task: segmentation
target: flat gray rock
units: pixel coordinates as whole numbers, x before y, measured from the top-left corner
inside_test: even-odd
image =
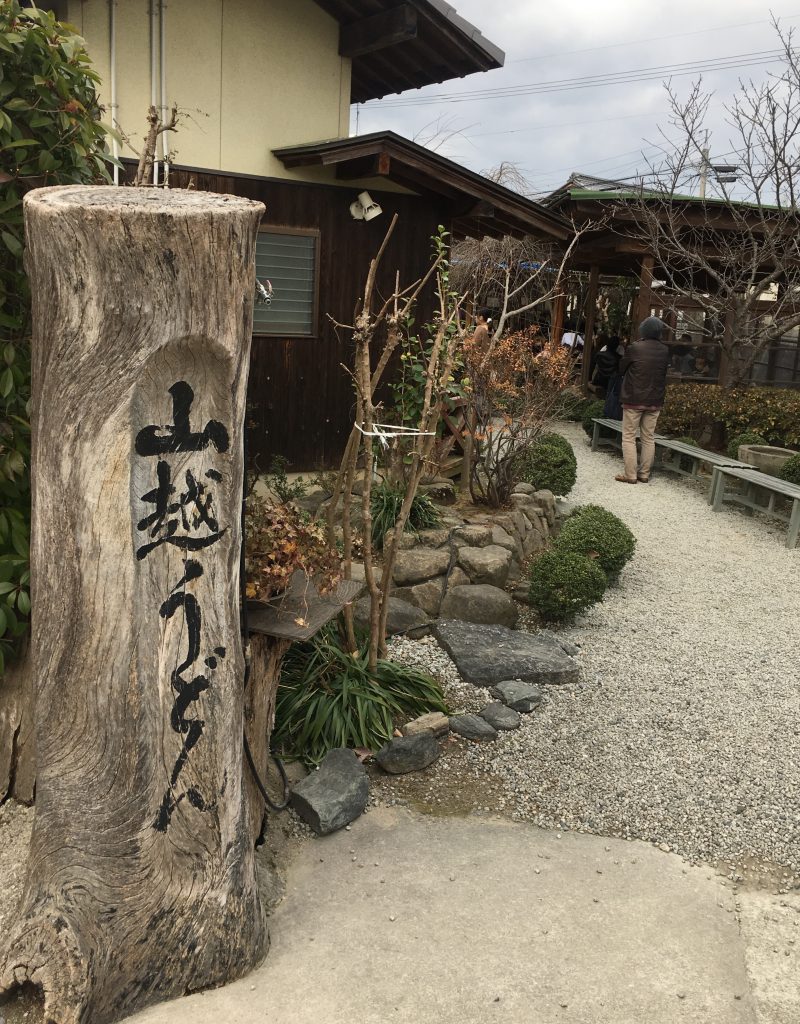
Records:
[[[375,756],[375,760],[382,769],[391,774],[403,774],[425,769],[437,760],[440,755],[439,745],[432,731],[427,730],[414,735],[394,738],[382,747]]]
[[[521,723],[521,717],[518,712],[500,701],[496,701],[491,703],[480,713],[480,717],[487,721],[493,728],[499,731],[510,731],[518,728]]]
[[[509,594],[499,588],[486,584],[462,585],[449,587],[440,609],[440,615],[447,619],[479,624],[500,624],[507,627],[515,626],[519,613],[517,606]]]
[[[487,720],[477,714],[466,714],[450,717],[450,730],[464,738],[481,742],[495,740],[498,735],[497,730],[491,726]]]
[[[495,625],[482,625],[449,619],[441,619],[433,628],[434,635],[455,663],[461,677],[474,685],[490,687],[508,679],[518,679],[528,683],[557,685],[578,682],[579,668],[552,639]]]
[[[307,822],[317,834],[324,835],[337,831],[361,815],[365,809],[369,793],[369,782],[366,772],[353,751],[345,748],[338,748],[329,752],[321,762],[318,770],[313,772],[296,784],[292,791],[290,801],[292,806],[303,820]]]
[[[531,713],[542,701],[542,691],[537,685],[515,680],[505,680],[497,684],[491,691],[502,703],[512,710],[521,713]]]

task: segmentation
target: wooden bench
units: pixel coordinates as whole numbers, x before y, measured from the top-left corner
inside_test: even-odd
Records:
[[[700,465],[704,463],[714,466],[730,466],[740,468],[751,468],[743,462],[656,434],[655,438],[656,452],[668,450],[691,460],[691,471],[686,471],[679,463],[667,466],[662,458],[658,458],[657,466],[664,469],[668,468],[682,475],[697,478]],[[621,450],[622,421],[604,418],[593,418],[592,450],[597,451],[604,443]],[[611,431],[615,436],[609,437],[602,434],[602,430]]]
[[[726,467],[748,469],[753,469],[749,465],[738,460],[691,445],[662,436],[657,434],[655,439],[657,454],[659,449],[671,451],[679,455],[681,459],[686,458],[691,460],[691,471],[686,471],[679,463],[667,466],[663,463],[663,459],[659,459],[659,465],[663,468],[668,468],[677,473],[697,479],[700,466],[706,464],[716,467]],[[709,496],[709,504],[713,499],[713,486]]]
[[[745,468],[730,466],[715,466],[713,471],[711,493],[711,499],[714,511],[718,511],[726,500],[742,505],[751,510],[765,511],[788,523],[788,530],[786,546],[792,549],[796,547],[800,530],[800,487],[749,467]],[[788,515],[774,508],[777,497],[784,497],[792,501],[792,512]],[[745,484],[744,491],[726,490],[726,478],[734,479]],[[769,491],[769,497],[766,505],[758,502],[756,496],[759,491]]]
[[[591,445],[591,451],[598,451],[601,445],[605,443],[617,449],[621,449],[622,420],[618,420],[599,417],[601,418],[593,418],[593,431]],[[611,431],[614,436],[611,437],[603,436],[602,431],[603,429]],[[615,437],[619,434],[619,438]]]

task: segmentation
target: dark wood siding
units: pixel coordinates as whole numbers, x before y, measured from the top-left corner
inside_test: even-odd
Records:
[[[284,455],[293,471],[336,466],[354,419],[352,384],[342,365],[351,367],[352,351],[350,332],[333,324],[352,324],[371,258],[375,255],[395,211],[399,214],[398,225],[383,260],[379,283],[380,294],[390,295],[397,271],[404,287],[419,278],[429,266],[432,235],[447,216],[443,207],[432,200],[369,189],[384,210],[383,215],[368,223],[351,219],[349,205],[360,190],[172,169],[170,183],[179,188],[192,184],[196,189],[233,194],[259,200],[266,205],[265,225],[320,229],[318,336],[311,338],[254,337],[249,384],[249,442],[264,469],[273,455]],[[433,305],[430,291],[418,312],[417,324],[429,319]]]

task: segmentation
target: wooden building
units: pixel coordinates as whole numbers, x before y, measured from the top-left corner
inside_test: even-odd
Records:
[[[156,184],[168,173],[170,184],[240,195],[263,201],[267,210],[258,247],[258,277],[271,280],[275,294],[270,308],[256,307],[249,396],[250,440],[264,467],[272,455],[286,456],[294,470],[335,465],[353,421],[352,388],[345,369],[351,358],[349,332],[335,325],[351,323],[368,267],[395,212],[400,220],[383,264],[382,291],[391,291],[396,271],[407,285],[425,273],[438,224],[456,234],[536,233],[549,238],[566,238],[569,229],[561,216],[391,132],[349,138],[350,104],[503,66],[504,54],[443,0],[168,0],[63,0],[61,6],[84,36],[103,83],[101,97],[128,135],[135,135],[151,102],[165,115],[174,102],[186,112],[174,138],[164,134],[154,173]],[[372,220],[353,219],[350,206],[365,190],[383,212]],[[127,163],[135,155],[125,144],[118,153]]]
[[[636,206],[643,201],[652,203],[655,210],[663,210],[668,200],[662,194],[637,191],[631,184],[577,173],[543,201],[543,205],[582,226],[596,224],[582,236],[572,267],[590,273],[585,305],[586,354],[584,360],[584,383],[588,382],[595,331],[595,305],[601,282],[623,277],[632,278],[639,284],[631,308],[631,331],[649,314],[659,315],[669,327],[668,341],[674,351],[673,372],[675,378],[709,382],[724,379],[726,355],[722,345],[731,326],[729,315],[718,315],[713,302],[703,302],[702,293],[713,294],[717,286],[712,271],[704,272],[702,259],[689,270],[692,279],[681,282],[682,292],[673,292],[664,283],[669,276],[659,261],[659,255],[650,249],[637,222]],[[746,226],[757,237],[763,212],[746,203],[730,204],[718,199],[704,199],[688,195],[669,196],[669,216],[703,241],[707,266],[713,268],[727,250],[726,232],[734,236]],[[800,330],[795,326],[783,337],[777,338],[759,355],[748,374],[752,383],[800,388]],[[766,293],[753,312],[755,317],[769,319],[775,306]],[[698,374],[687,349],[697,353],[704,370]],[[734,239],[730,252],[735,252],[737,243]]]

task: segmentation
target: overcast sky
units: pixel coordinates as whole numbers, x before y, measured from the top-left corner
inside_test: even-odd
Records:
[[[499,98],[475,97],[453,102],[473,91],[508,88],[737,56],[742,61],[761,61],[779,46],[764,0],[677,0],[657,5],[636,0],[506,0],[490,4],[483,0],[450,0],[454,7],[506,53],[505,68],[354,107],[352,129],[360,134],[387,128],[423,143],[440,128],[435,147],[443,154],[481,172],[508,160],[518,165],[535,192],[545,192],[563,183],[573,169],[611,178],[631,176],[647,168],[646,157],[656,157],[660,126],[667,127],[667,105],[662,79]],[[739,76],[766,77],[771,66],[763,63],[732,70],[706,71],[702,79],[714,93],[709,114],[712,157],[722,158],[730,150],[723,106],[735,90]],[[800,28],[800,16],[786,0],[775,0],[774,10],[786,27]],[[697,73],[673,77],[673,86],[685,95]],[[420,106],[418,100],[445,93],[448,98]],[[457,134],[442,143],[442,137],[455,130]]]

